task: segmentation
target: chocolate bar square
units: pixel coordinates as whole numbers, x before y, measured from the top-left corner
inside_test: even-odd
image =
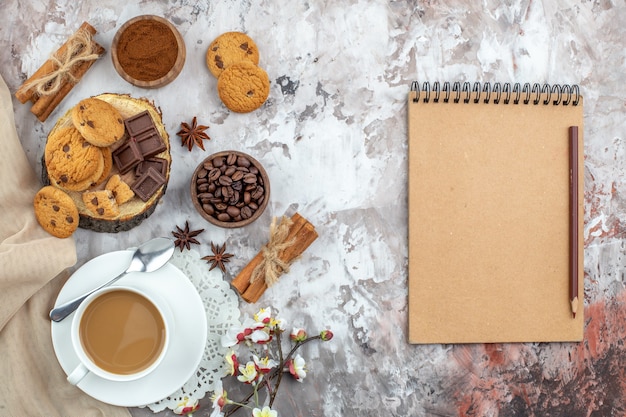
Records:
[[[165,177],[158,172],[151,166],[140,178],[135,181],[131,188],[140,199],[145,202],[149,200],[161,186],[162,186],[166,183]]]
[[[135,176],[138,177],[142,176],[148,169],[148,168],[153,167],[156,171],[161,173],[165,178],[167,171],[168,166],[168,162],[166,159],[155,157],[146,159],[138,164],[135,170]]]
[[[124,120],[125,127],[128,132],[129,136],[135,137],[148,130],[155,127],[154,122],[147,109],[142,112],[128,118]]]
[[[138,145],[142,155],[144,159],[151,157],[160,153],[166,150],[167,148],[163,140],[155,127],[154,127],[137,136],[133,137],[130,139],[136,141]]]
[[[112,155],[115,164],[121,174],[123,174],[129,171],[144,159],[137,143],[133,140],[127,140],[124,144],[115,150]]]

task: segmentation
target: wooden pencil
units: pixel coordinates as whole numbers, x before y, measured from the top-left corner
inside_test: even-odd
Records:
[[[579,209],[579,203],[578,199],[579,193],[579,187],[578,156],[579,152],[578,139],[578,126],[571,126],[569,129],[570,153],[570,173],[571,177],[570,186],[570,287],[569,296],[571,305],[572,317],[575,318],[579,302],[579,290],[578,286],[579,264],[578,237]]]

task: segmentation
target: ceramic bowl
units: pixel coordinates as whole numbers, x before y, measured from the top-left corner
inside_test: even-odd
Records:
[[[124,23],[116,33],[113,39],[111,49],[111,54],[114,67],[120,76],[129,83],[138,87],[147,88],[158,88],[166,85],[173,81],[181,72],[185,62],[186,56],[186,50],[184,41],[181,35],[174,25],[167,20],[161,17],[153,15],[141,15],[133,18]],[[122,50],[120,43],[120,39],[123,33],[132,26],[143,21],[155,21],[167,26],[174,36],[176,41],[178,54],[172,68],[166,74],[159,78],[146,80],[135,78],[126,71],[120,62],[120,54]],[[146,66],[150,64],[146,63]]]
[[[214,225],[225,228],[236,228],[246,226],[259,218],[267,206],[270,195],[270,184],[268,176],[262,165],[254,157],[239,151],[229,150],[216,153],[209,156],[200,163],[195,170],[191,179],[190,189],[193,205],[203,218]]]

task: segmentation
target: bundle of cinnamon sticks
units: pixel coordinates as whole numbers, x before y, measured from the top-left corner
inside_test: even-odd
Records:
[[[83,22],[75,34],[71,37],[29,78],[16,91],[15,96],[22,104],[30,100],[33,104],[30,111],[43,123],[94,63],[97,58],[104,54],[105,49],[92,39],[97,30],[87,22]],[[55,88],[49,88],[53,83]]]
[[[285,227],[284,238],[278,242],[272,241],[273,230],[270,234],[270,241],[262,249],[241,271],[233,280],[231,284],[235,287],[243,299],[249,303],[254,303],[259,299],[268,287],[274,283],[276,277],[271,277],[267,275],[281,275],[288,271],[289,265],[305,251],[318,237],[315,227],[306,219],[296,212],[291,218],[283,217],[278,228]],[[273,266],[267,263],[273,261]],[[275,258],[269,261],[268,257]],[[279,248],[275,251],[271,250]]]

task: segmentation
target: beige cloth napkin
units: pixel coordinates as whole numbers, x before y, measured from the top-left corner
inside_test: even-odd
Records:
[[[51,341],[50,324],[47,315],[68,275],[67,268],[76,263],[76,248],[72,238],[60,239],[51,236],[40,227],[35,218],[32,203],[35,193],[40,189],[41,185],[22,148],[16,132],[11,94],[4,80],[0,78],[0,359],[0,415],[23,416],[130,416],[127,409],[102,403],[85,394],[78,388],[67,383],[65,374],[57,361]]]

